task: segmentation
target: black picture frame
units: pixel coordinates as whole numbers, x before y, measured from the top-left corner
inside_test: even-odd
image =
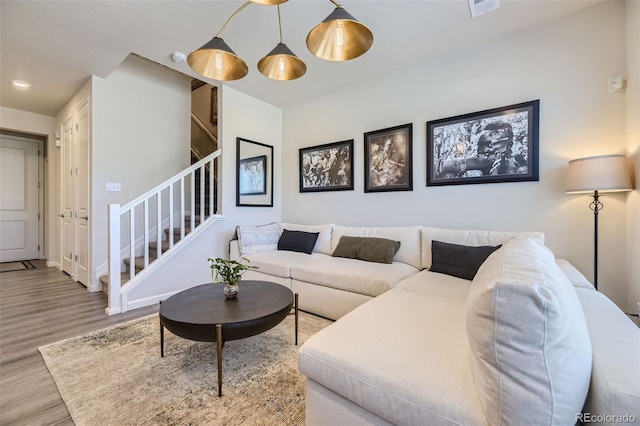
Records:
[[[217,125],[218,117],[218,89],[215,85],[211,89],[211,95],[210,116],[210,120],[211,124],[216,125]]]
[[[307,192],[353,190],[353,167],[354,141],[352,139],[343,141],[303,148],[299,149],[299,189],[300,193]]]
[[[240,137],[236,137],[236,206],[249,207],[273,207],[274,193],[274,147],[270,145],[254,141]],[[242,168],[250,164],[262,165],[262,173],[258,173],[258,177],[262,176],[262,182],[258,185],[259,189],[247,191],[243,183]]]
[[[406,124],[379,130],[364,133],[364,192],[413,191],[412,151],[413,140],[412,131],[412,123]]]
[[[266,177],[267,163],[267,156],[265,155],[258,156],[241,159],[239,162],[239,177],[238,179],[239,187],[238,191],[241,196],[254,195],[262,195],[267,193],[267,181]]]
[[[539,99],[527,102],[446,118],[426,122],[427,140],[427,186],[491,183],[534,181],[539,181]]]

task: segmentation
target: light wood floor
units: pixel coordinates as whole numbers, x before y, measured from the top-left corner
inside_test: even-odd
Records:
[[[91,293],[82,285],[71,280],[68,276],[54,268],[46,268],[44,260],[31,261],[37,269],[0,273],[0,425],[74,425],[38,350],[39,346],[86,333],[115,324],[157,312],[158,306],[144,308],[117,315],[107,316],[104,311],[108,300],[104,293]]]

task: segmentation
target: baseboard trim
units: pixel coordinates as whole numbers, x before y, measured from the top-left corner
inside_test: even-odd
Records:
[[[145,298],[139,299],[126,303],[126,309],[131,310],[153,305],[165,300],[170,297],[182,290],[178,290],[176,291],[170,292]]]

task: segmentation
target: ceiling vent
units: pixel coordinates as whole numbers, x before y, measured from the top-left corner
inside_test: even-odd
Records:
[[[472,18],[479,16],[491,11],[498,9],[500,6],[500,0],[468,0],[471,14]]]

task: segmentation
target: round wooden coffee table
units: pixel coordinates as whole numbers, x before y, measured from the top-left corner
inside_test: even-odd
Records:
[[[226,299],[223,292],[224,285],[208,283],[187,289],[172,296],[161,303],[159,310],[161,357],[164,357],[164,327],[176,335],[191,340],[217,343],[218,383],[218,395],[222,396],[222,351],[224,342],[253,336],[264,332],[278,325],[294,308],[295,320],[295,342],[297,346],[298,334],[298,295],[282,285],[265,281],[240,281],[240,290],[236,299]]]

